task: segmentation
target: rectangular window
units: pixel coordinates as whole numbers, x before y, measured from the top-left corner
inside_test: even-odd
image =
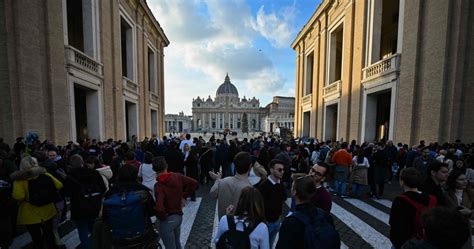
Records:
[[[305,72],[305,82],[304,95],[307,95],[312,93],[313,77],[313,68],[314,56],[314,52],[311,52],[307,57],[306,55]]]
[[[329,78],[328,85],[335,82],[341,80],[342,74],[342,63],[343,43],[343,23],[331,33],[330,38],[330,45],[329,70]]]
[[[122,17],[121,18],[121,54],[122,72],[122,76],[123,76],[133,81],[134,75],[134,67],[133,48],[134,44],[133,43],[133,30],[130,24]]]
[[[150,48],[148,48],[148,79],[149,91],[153,93],[156,93],[156,65],[155,60],[156,62],[156,57],[154,51]]]
[[[68,44],[73,47],[83,52],[84,52],[84,47],[83,24],[83,15],[82,0],[67,0],[67,12]]]
[[[153,110],[151,110],[151,117],[150,115],[151,121],[151,134],[153,135],[157,135],[157,130],[158,132],[157,126],[158,120],[157,111]]]

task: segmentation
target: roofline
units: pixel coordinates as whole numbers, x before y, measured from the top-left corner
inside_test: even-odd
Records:
[[[295,97],[281,96],[275,96],[273,97],[284,98],[291,99],[295,99]]]
[[[147,0],[140,0],[140,3],[141,5],[150,17],[155,27],[163,39],[164,39],[165,47],[169,45],[170,43],[170,42],[159,23],[156,19],[148,5],[146,1]]]
[[[298,33],[294,40],[291,44],[291,48],[294,49],[296,48],[297,44],[301,39],[302,37],[306,35],[312,25],[320,16],[323,12],[333,1],[334,0],[322,0],[321,4],[320,2],[317,8],[311,17],[302,28]]]

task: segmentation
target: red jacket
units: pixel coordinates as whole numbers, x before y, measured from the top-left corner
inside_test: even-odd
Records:
[[[182,215],[182,199],[190,196],[194,192],[198,185],[197,181],[191,178],[182,175],[177,173],[169,172],[161,175],[157,177],[157,182],[155,186],[156,207],[157,215],[160,220],[164,220],[168,216],[174,214]]]
[[[351,154],[344,149],[340,149],[334,154],[331,161],[337,165],[346,166],[351,166],[352,164],[352,158]]]

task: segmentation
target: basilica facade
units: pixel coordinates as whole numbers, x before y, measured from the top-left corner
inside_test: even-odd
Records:
[[[195,131],[217,132],[221,132],[225,129],[229,129],[236,132],[241,132],[245,121],[244,114],[248,117],[246,118],[248,131],[260,131],[260,105],[259,100],[254,97],[251,99],[244,98],[240,99],[237,89],[231,82],[229,77],[227,74],[224,81],[219,87],[216,92],[216,96],[214,101],[209,95],[207,99],[199,97],[193,100],[192,106],[193,120],[193,127]]]

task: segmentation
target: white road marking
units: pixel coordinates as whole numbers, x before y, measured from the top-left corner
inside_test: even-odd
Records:
[[[345,200],[361,210],[365,212],[371,216],[379,220],[388,225],[389,225],[389,215],[382,211],[358,199],[345,199]]]
[[[61,238],[61,240],[66,246],[66,248],[75,248],[80,245],[81,242],[80,241],[77,229],[74,229],[73,231]]]
[[[380,204],[389,208],[393,207],[392,206],[392,201],[384,199],[372,199],[376,202]]]
[[[196,201],[188,201],[185,206],[183,210],[183,215],[181,227],[181,236],[180,238],[183,249],[188,239],[195,219],[200,205],[202,200],[202,198],[196,198]]]
[[[385,248],[390,249],[392,246],[392,244],[388,238],[364,222],[359,218],[353,214],[343,208],[337,204],[333,202],[331,212],[333,214],[355,232],[364,240],[375,248],[379,249]]]
[[[211,239],[211,243],[210,247],[213,249],[215,249],[214,239],[216,235],[217,231],[218,224],[219,220],[218,215],[218,205],[216,201],[215,213],[213,227],[213,231]]]

